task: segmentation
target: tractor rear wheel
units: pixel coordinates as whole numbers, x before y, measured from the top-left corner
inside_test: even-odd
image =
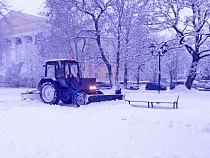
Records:
[[[85,105],[86,103],[86,94],[84,93],[77,93],[76,97],[75,98],[74,102],[77,106],[78,107],[82,106],[80,105]]]
[[[43,85],[42,84],[40,96],[42,101],[45,103],[50,104],[58,104],[59,100],[58,95],[58,93],[56,89],[55,85],[54,85],[51,83],[47,83]]]

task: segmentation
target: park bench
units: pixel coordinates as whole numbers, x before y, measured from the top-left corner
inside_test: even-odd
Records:
[[[147,103],[147,107],[149,108],[154,106],[154,104],[159,104],[163,103],[167,104],[171,104],[173,105],[173,109],[178,109],[178,105],[179,95],[171,94],[163,94],[147,93],[146,95],[141,93],[139,93],[137,98],[136,96],[135,99],[126,98],[125,101],[129,101],[128,102],[130,106],[131,102],[138,102]]]

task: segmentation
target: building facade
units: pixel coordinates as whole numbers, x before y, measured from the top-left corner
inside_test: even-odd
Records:
[[[8,43],[9,47],[3,54],[3,56],[2,61],[3,61],[2,65],[5,67],[11,66],[11,63],[18,64],[18,63],[22,63],[22,69],[26,71],[32,61],[36,60],[37,55],[38,51],[35,45],[35,39],[37,34],[47,29],[46,20],[43,18],[27,14],[18,11],[10,11],[2,20],[2,27],[4,30],[4,34],[6,38],[6,42]],[[0,73],[6,73],[4,72],[0,71],[2,72]]]
[[[25,77],[29,76],[32,78],[37,76],[36,73],[39,68],[43,75],[43,69],[42,65],[45,59],[42,59],[39,54],[39,52],[35,43],[36,36],[38,33],[45,32],[49,29],[49,25],[46,22],[45,18],[35,16],[27,14],[17,11],[10,11],[2,21],[2,26],[4,29],[4,33],[6,37],[7,42],[9,45],[9,49],[3,53],[2,62],[1,66],[5,68],[0,71],[0,75],[5,75],[8,67],[15,67],[20,66],[20,73],[21,77]],[[109,81],[108,71],[105,65],[102,61],[100,57],[100,53],[98,53],[99,57],[95,57],[91,59],[85,60],[84,65],[85,69],[84,70],[84,76],[96,78],[99,81]],[[115,61],[116,57],[114,57],[114,50],[113,46],[106,46],[105,49],[107,57],[112,65],[113,79],[114,82],[115,76]],[[123,72],[124,71],[120,70],[119,81],[123,81]],[[95,49],[99,49],[96,44]]]

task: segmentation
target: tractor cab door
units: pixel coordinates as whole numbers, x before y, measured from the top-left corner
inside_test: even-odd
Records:
[[[55,77],[58,82],[59,82],[62,87],[67,87],[68,86],[66,81],[65,78],[64,68],[64,64],[59,63],[55,65]]]
[[[69,87],[73,89],[74,90],[78,90],[80,86],[80,79],[78,65],[77,63],[66,63],[65,66],[65,76],[68,86]]]

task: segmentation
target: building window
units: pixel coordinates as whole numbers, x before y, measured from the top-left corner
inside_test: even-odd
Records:
[[[26,35],[28,36],[25,36],[25,39],[27,43],[32,43],[33,40],[31,36],[30,35]]]
[[[6,43],[10,46],[12,45],[12,43],[10,39],[6,39]]]
[[[20,37],[15,37],[15,44],[18,45],[22,44],[22,41]]]
[[[99,71],[99,66],[97,65],[95,65],[95,72]]]
[[[98,79],[98,73],[95,73],[95,78]]]

